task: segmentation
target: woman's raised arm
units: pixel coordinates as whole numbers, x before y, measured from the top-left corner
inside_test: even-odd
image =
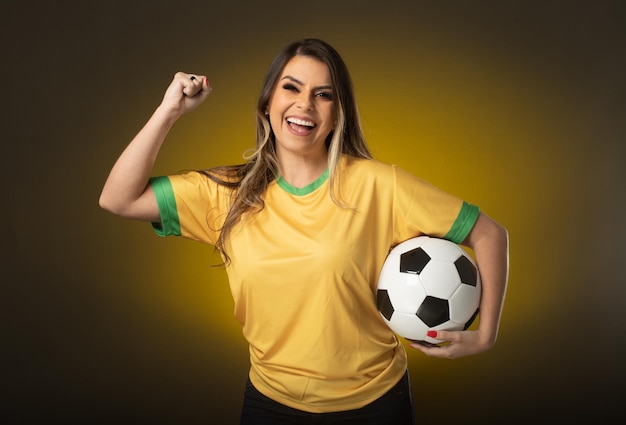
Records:
[[[117,215],[133,219],[158,222],[160,218],[155,196],[148,184],[148,180],[160,148],[171,127],[181,115],[194,109],[203,102],[211,91],[208,80],[205,76],[177,72],[165,93],[161,103],[147,122],[122,153],[112,168],[101,193],[99,203],[102,208]]]

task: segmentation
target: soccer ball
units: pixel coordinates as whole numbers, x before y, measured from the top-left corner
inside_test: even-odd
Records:
[[[447,240],[426,236],[419,236],[400,243],[391,250],[383,264],[377,285],[377,307],[383,319],[394,332],[410,341],[428,344],[438,344],[443,341],[427,336],[427,330],[465,330],[470,326],[478,314],[481,292],[481,280],[477,266],[468,253],[458,245]]]

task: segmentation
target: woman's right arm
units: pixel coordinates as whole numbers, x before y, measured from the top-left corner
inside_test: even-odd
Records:
[[[159,150],[170,129],[179,117],[195,108],[206,99],[211,90],[207,77],[179,72],[174,77],[163,98],[161,103],[147,122],[122,153],[112,168],[103,188],[98,202],[102,208],[117,215],[133,219],[156,222],[160,221],[160,216],[155,196],[148,183],[149,178]]]

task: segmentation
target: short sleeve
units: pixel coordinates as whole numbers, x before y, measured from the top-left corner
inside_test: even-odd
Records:
[[[180,236],[206,243],[213,244],[217,241],[224,220],[230,206],[230,199],[228,190],[200,172],[195,171],[187,173],[165,176],[154,177],[149,180],[156,198],[161,218],[161,223],[152,223],[153,228],[158,236]]]
[[[394,211],[394,237],[398,242],[421,234],[447,239],[457,243],[462,242],[469,233],[478,217],[479,211],[478,207],[440,189],[428,182],[407,172],[399,167],[394,167]]]
[[[460,211],[449,232],[443,237],[458,244],[464,241],[476,222],[480,213],[480,209],[475,205],[470,204],[464,201]]]
[[[157,223],[152,223],[154,231],[160,236],[181,236],[180,224],[178,214],[176,207],[176,201],[173,189],[169,178],[165,176],[151,178],[149,181],[155,195],[159,209],[161,221]]]

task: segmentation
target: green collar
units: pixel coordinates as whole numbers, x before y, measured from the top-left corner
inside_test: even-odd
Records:
[[[284,190],[293,195],[299,196],[303,196],[312,193],[324,183],[325,183],[328,178],[329,174],[329,170],[327,168],[316,180],[309,184],[301,188],[293,186],[287,182],[280,176],[279,176],[277,180],[277,184]]]

